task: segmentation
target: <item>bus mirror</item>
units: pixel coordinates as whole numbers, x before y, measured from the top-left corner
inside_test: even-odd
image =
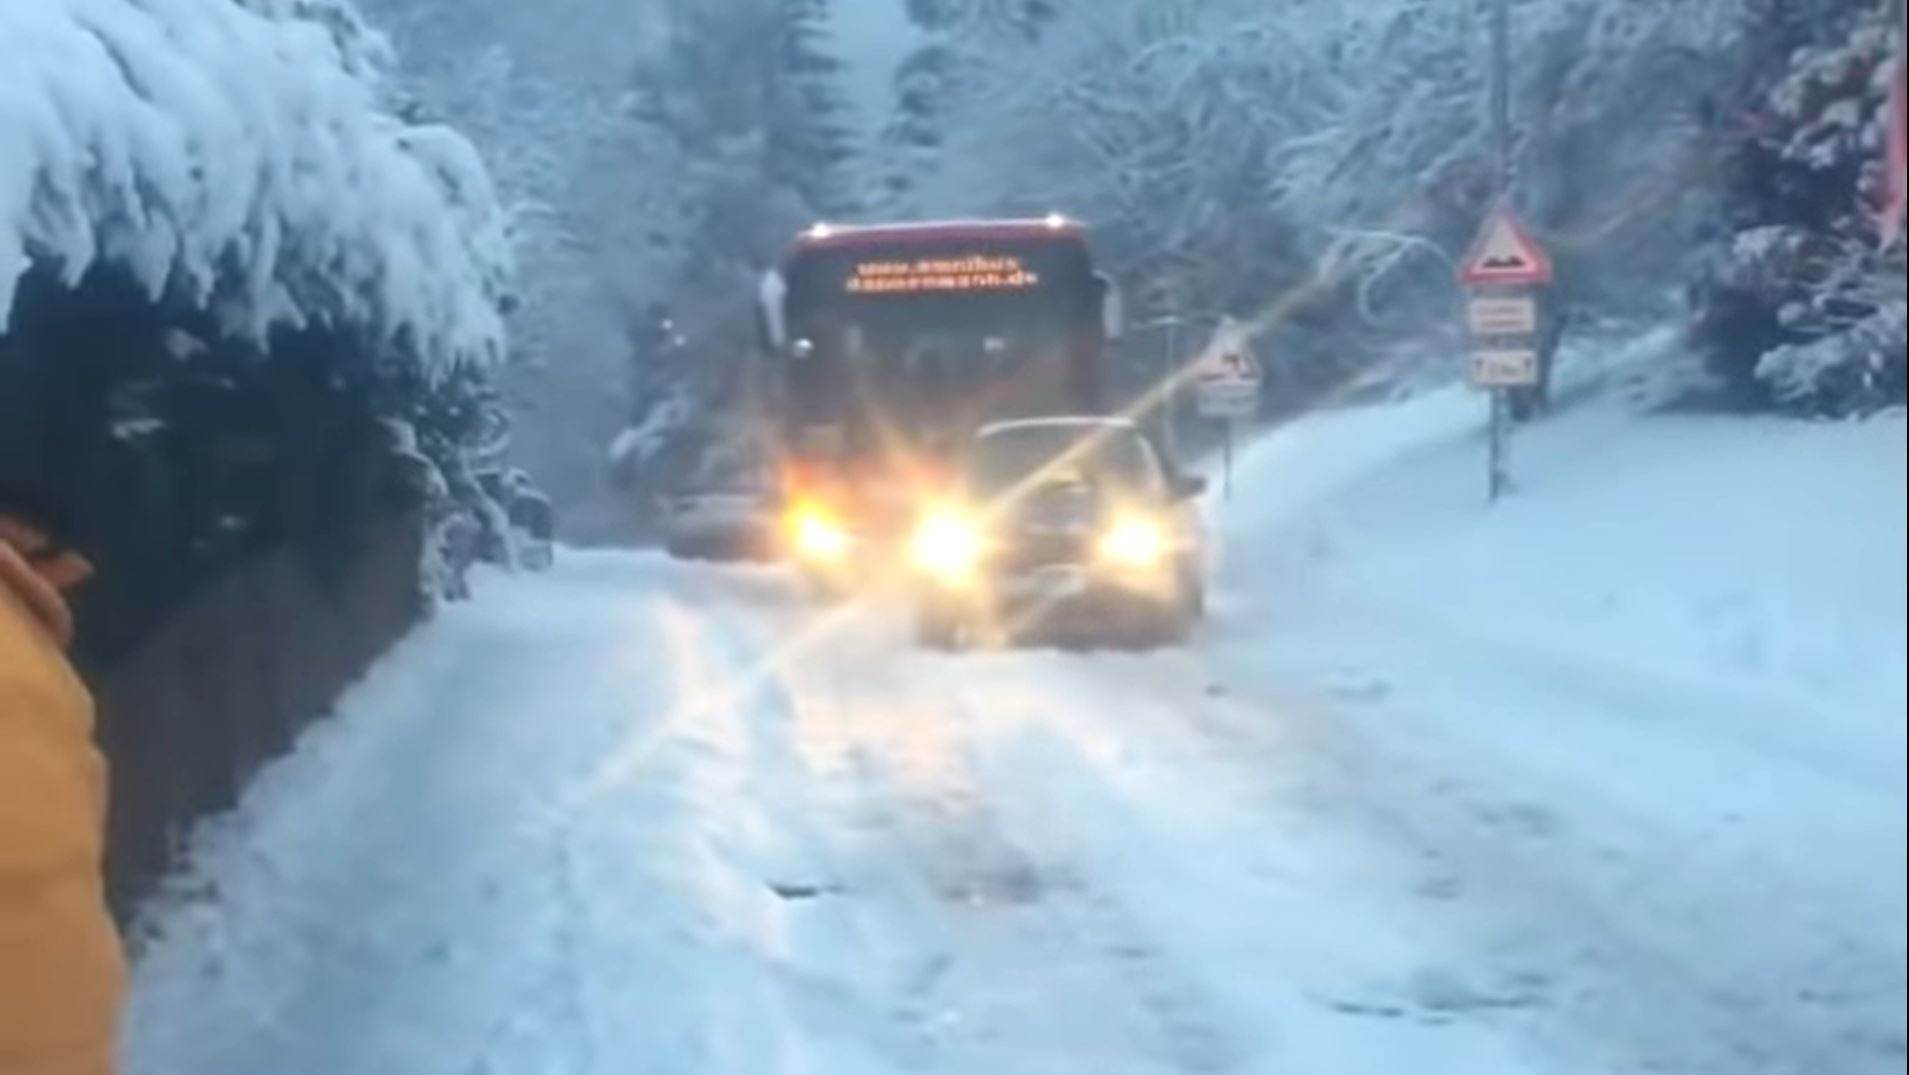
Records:
[[[1096,274],[1095,278],[1100,299],[1102,326],[1104,337],[1109,341],[1120,339],[1124,332],[1124,304],[1118,285],[1109,277],[1104,274]]]
[[[787,285],[781,273],[775,270],[771,270],[762,277],[758,298],[758,319],[765,350],[774,353],[782,352],[787,343],[786,309]]]

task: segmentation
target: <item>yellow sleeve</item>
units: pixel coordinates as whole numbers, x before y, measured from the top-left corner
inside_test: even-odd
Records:
[[[0,1071],[12,1075],[110,1075],[125,975],[118,940],[105,906],[101,877],[104,765],[91,739],[92,703],[60,653],[10,594],[0,587]]]

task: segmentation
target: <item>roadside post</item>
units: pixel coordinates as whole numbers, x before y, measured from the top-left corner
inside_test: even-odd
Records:
[[[1160,372],[1157,384],[1153,391],[1158,400],[1153,405],[1160,409],[1160,430],[1164,447],[1170,457],[1178,458],[1179,432],[1176,414],[1179,396],[1178,387],[1180,378],[1178,349],[1181,329],[1189,327],[1193,323],[1179,313],[1172,313],[1130,328],[1134,332],[1163,330],[1163,348],[1159,360]]]
[[[1550,284],[1555,274],[1551,260],[1505,201],[1499,203],[1487,220],[1460,266],[1459,279],[1466,291],[1466,327],[1470,344],[1467,365],[1468,382],[1475,388],[1490,393],[1488,472],[1488,499],[1495,501],[1507,491],[1509,482],[1508,390],[1537,384],[1540,376],[1538,339],[1539,309],[1537,290]]]
[[[1167,451],[1177,457],[1179,449],[1179,395],[1182,330],[1190,328],[1191,322],[1186,314],[1191,293],[1188,278],[1184,270],[1169,270],[1158,282],[1158,300],[1167,313],[1151,324],[1165,329],[1165,349],[1161,364],[1162,407],[1161,430]]]
[[[1261,366],[1252,352],[1245,326],[1229,318],[1223,321],[1193,372],[1199,409],[1202,416],[1222,424],[1223,497],[1230,499],[1232,489],[1233,443],[1236,424],[1258,415],[1263,377]]]
[[[1174,387],[1177,380],[1179,329],[1187,323],[1177,312],[1164,318],[1159,322],[1166,328],[1164,351],[1161,364],[1161,383],[1164,387],[1164,397],[1162,401],[1162,430],[1168,452],[1177,454],[1179,441],[1176,412],[1176,401]]]
[[[1488,469],[1488,501],[1494,502],[1509,489],[1508,435],[1509,389],[1536,384],[1539,377],[1535,288],[1550,285],[1554,274],[1550,260],[1513,213],[1510,196],[1513,178],[1510,119],[1510,0],[1493,0],[1490,16],[1492,72],[1489,105],[1494,151],[1493,188],[1495,204],[1460,268],[1460,281],[1467,292],[1467,329],[1471,342],[1467,371],[1470,384],[1490,394]]]

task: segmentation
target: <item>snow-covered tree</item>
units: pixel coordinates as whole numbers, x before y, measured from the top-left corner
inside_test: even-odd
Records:
[[[488,175],[469,143],[446,127],[404,124],[380,109],[378,90],[364,74],[376,53],[355,33],[300,17],[306,9],[343,10],[331,4],[258,4],[259,11],[228,3],[41,0],[0,6],[0,11],[0,258],[0,323],[11,309],[14,284],[32,264],[53,264],[70,284],[102,261],[130,269],[155,300],[172,295],[189,306],[216,310],[228,330],[262,341],[274,324],[341,323],[433,370],[498,359],[504,349],[499,307],[507,285],[511,256]]]
[[[175,560],[182,580],[215,570],[240,548],[310,539],[349,519],[377,513],[369,472],[405,454],[376,419],[402,424],[437,467],[507,444],[508,424],[489,382],[507,347],[503,319],[513,265],[504,214],[473,145],[449,127],[399,118],[388,77],[389,47],[346,0],[36,0],[0,9],[0,351],[9,359],[0,395],[39,386],[48,408],[7,420],[43,423],[50,449],[9,480],[51,483],[80,510],[136,513],[129,531]],[[144,470],[149,516],[94,468],[135,464]],[[204,461],[238,445],[252,462],[208,476]],[[298,487],[296,501],[277,492],[270,472]],[[431,415],[466,410],[468,420],[432,424]]]
[[[628,328],[626,353],[632,362],[630,426],[620,445],[661,445],[640,452],[618,451],[620,476],[640,483],[660,480],[682,455],[669,447],[670,437],[696,442],[697,428],[742,405],[736,390],[755,351],[751,302],[756,277],[797,230],[819,219],[854,215],[861,195],[840,60],[832,54],[826,0],[734,0],[713,4],[681,0],[664,8],[668,17],[656,45],[634,69],[630,115],[635,127],[657,143],[670,173],[672,236],[668,277],[619,280],[616,295]]]
[[[368,23],[350,0],[232,0],[241,6],[277,20],[299,20],[321,27],[330,34],[344,68],[356,78],[374,85],[382,82],[393,60],[393,54],[388,39]]]
[[[874,210],[885,217],[905,214],[917,184],[935,170],[947,133],[946,103],[956,76],[958,61],[955,52],[939,42],[914,49],[900,64],[893,75],[893,107],[870,151],[871,189],[866,196]]]
[[[513,452],[543,480],[579,537],[605,538],[627,525],[603,482],[602,444],[628,417],[620,294],[673,276],[683,233],[678,164],[669,140],[631,117],[629,76],[634,64],[658,45],[665,24],[660,0],[577,0],[531,5],[498,0],[357,0],[393,43],[397,61],[389,80],[408,113],[452,122],[478,145],[496,181],[518,269],[511,316],[511,361],[498,377],[517,419]]]
[[[1787,409],[1810,414],[1852,414],[1903,403],[1905,390],[1904,260],[1901,242],[1880,250],[1869,210],[1878,183],[1883,110],[1895,41],[1885,14],[1865,5],[1843,5],[1839,17],[1800,28],[1772,9],[1773,33],[1809,34],[1763,91],[1730,166],[1732,236],[1710,264],[1698,288],[1697,337],[1707,348],[1710,369],[1741,403],[1770,400]]]
[[[627,493],[605,487],[604,446],[626,425],[648,428],[651,416],[697,415],[713,390],[701,382],[749,351],[748,281],[799,226],[852,209],[860,187],[844,156],[852,148],[826,0],[565,0],[553,6],[498,0],[360,0],[390,33],[400,55],[398,87],[423,112],[453,120],[480,144],[501,189],[521,270],[511,322],[515,359],[505,378],[519,413],[518,443],[549,477],[559,501],[599,519],[579,529],[600,539],[631,534]],[[680,361],[645,347],[637,326],[655,304],[665,306],[697,353]]]
[[[1120,1],[1058,9],[1045,33],[1015,46],[1008,35],[951,36],[936,46],[937,92],[918,94],[934,110],[937,144],[915,157],[922,170],[894,187],[908,190],[912,209],[925,214],[1070,212],[1092,223],[1104,261],[1122,278],[1141,319],[1174,310],[1211,320],[1223,313],[1258,315],[1291,293],[1320,287],[1313,266],[1335,238],[1318,213],[1291,213],[1279,197],[1297,147],[1331,122],[1341,97],[1328,46],[1341,19],[1326,7],[1269,15],[1262,6],[1206,0]],[[1345,347],[1310,350],[1287,340],[1277,353],[1295,368],[1323,355],[1330,362],[1355,356]]]
[[[1007,34],[1026,40],[1035,39],[1060,12],[1063,0],[904,0],[907,15],[917,25],[932,31],[961,33],[968,36]]]
[[[794,188],[819,217],[845,218],[857,211],[856,183],[847,171],[856,154],[847,98],[841,85],[845,66],[830,45],[831,0],[779,0],[775,12],[780,47],[767,74],[767,165],[771,177]]]
[[[1275,362],[1301,381],[1326,388],[1411,342],[1438,335],[1454,345],[1452,262],[1470,238],[1493,197],[1494,151],[1487,117],[1489,5],[1481,0],[1381,0],[1353,5],[1304,0],[1272,5],[1245,0],[1118,0],[1056,4],[1040,32],[1026,37],[978,28],[977,4],[923,2],[912,6],[934,37],[915,63],[903,66],[883,155],[883,185],[900,211],[927,214],[1065,209],[1088,220],[1144,315],[1168,293],[1207,315],[1253,316],[1270,335]],[[1740,103],[1769,63],[1767,17],[1787,8],[1791,24],[1808,27],[1851,0],[1514,0],[1512,112],[1516,202],[1558,259],[1561,275],[1548,306],[1590,319],[1676,317],[1680,290],[1714,238],[1721,194],[1718,176],[1744,123]]]

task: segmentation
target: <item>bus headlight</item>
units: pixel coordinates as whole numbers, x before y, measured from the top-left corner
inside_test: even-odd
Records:
[[[790,513],[787,523],[789,537],[795,555],[802,560],[834,563],[842,559],[849,553],[852,542],[851,536],[839,516],[825,506],[814,503],[804,503],[796,506]]]
[[[930,514],[915,532],[910,548],[912,563],[920,571],[943,581],[962,581],[970,579],[987,550],[987,543],[978,528],[968,519],[950,510]]]
[[[1141,517],[1129,517],[1119,520],[1099,538],[1096,548],[1099,560],[1118,569],[1153,570],[1162,566],[1170,550],[1170,542],[1166,530],[1157,520]]]

